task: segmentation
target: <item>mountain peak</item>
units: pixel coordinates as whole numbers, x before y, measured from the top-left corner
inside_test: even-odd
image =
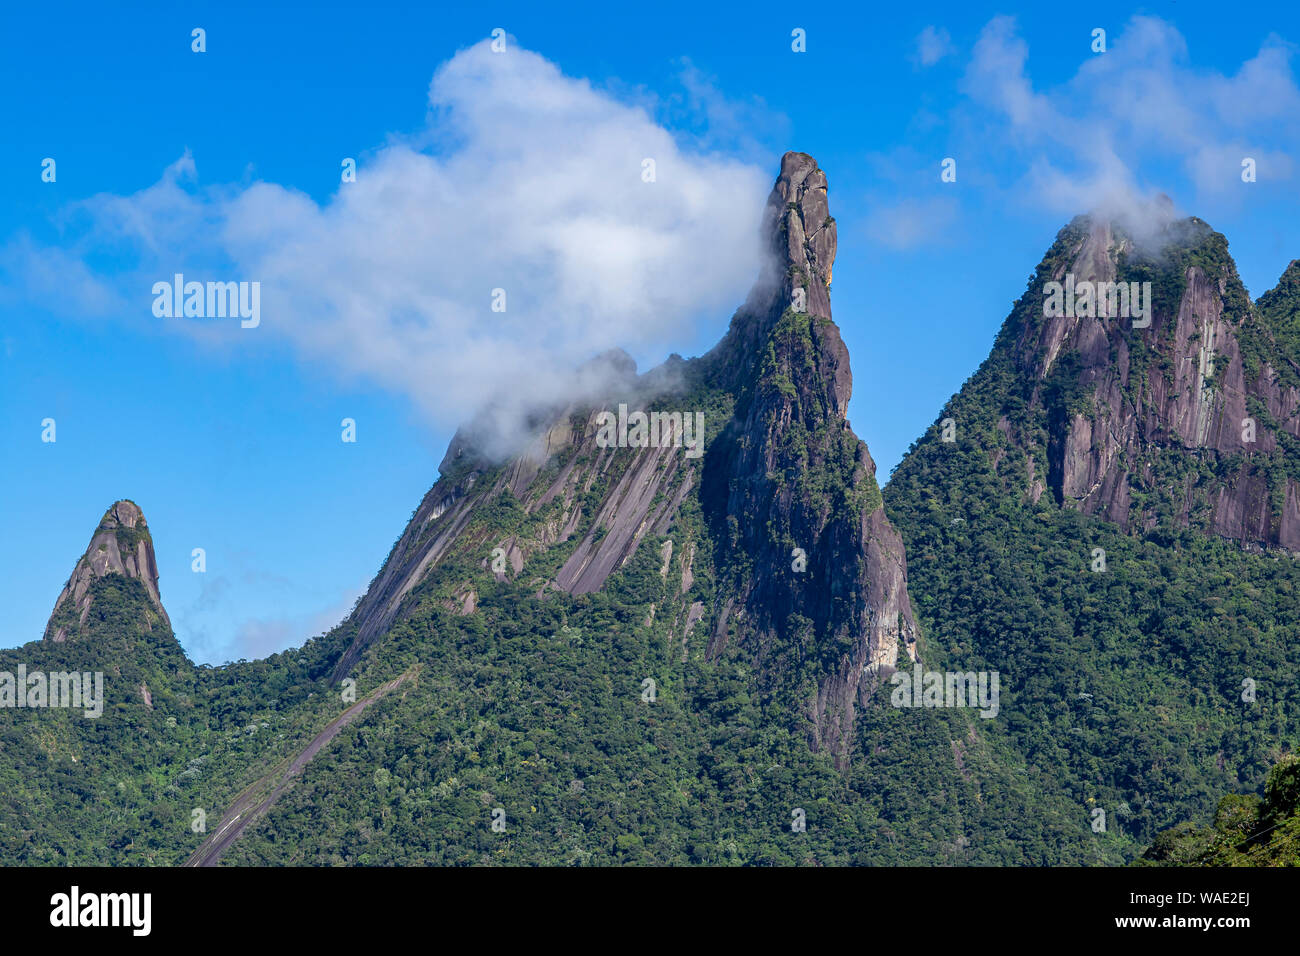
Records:
[[[150,532],[142,510],[136,503],[127,498],[115,502],[104,514],[90,542],[57,600],[46,630],[45,639],[60,642],[70,637],[67,627],[54,623],[67,606],[71,605],[75,613],[78,626],[85,623],[93,598],[89,591],[94,581],[112,574],[119,574],[141,581],[156,609],[170,628],[170,622],[160,598],[157,564]]]
[[[855,712],[902,656],[918,659],[918,633],[906,586],[906,560],[901,539],[885,515],[870,453],[845,419],[852,381],[847,350],[830,315],[829,285],[836,248],[836,224],[829,214],[826,177],[811,155],[787,152],[763,213],[763,238],[769,253],[747,301],[734,315],[727,336],[704,357],[687,361],[676,356],[639,377],[628,356],[616,350],[593,361],[623,381],[551,416],[528,451],[502,464],[476,458],[457,435],[438,481],[425,498],[351,619],[355,636],[333,671],[340,680],[422,595],[433,595],[452,615],[472,615],[499,599],[497,588],[519,578],[535,602],[560,592],[577,597],[600,591],[619,573],[634,574],[641,553],[654,548],[651,606],[634,614],[682,659],[742,655],[755,666],[755,679],[767,694],[787,693],[795,667],[807,682],[794,705],[803,710],[814,746],[843,765],[853,747]],[[642,416],[661,438],[635,434],[627,423]],[[625,601],[626,578],[613,585]]]
[[[791,151],[784,154],[779,175],[767,202],[764,218],[764,235],[767,240],[771,258],[769,266],[773,290],[779,293],[782,306],[795,302],[796,310],[826,317],[831,317],[829,290],[837,244],[836,222],[829,214],[827,178],[814,158],[805,153]],[[804,289],[805,301],[802,308],[797,308],[798,289]]]
[[[1300,550],[1300,485],[1280,466],[1300,436],[1300,369],[1295,358],[1296,284],[1285,275],[1279,287],[1252,304],[1230,255],[1227,239],[1199,218],[1078,216],[1061,230],[1007,321],[986,367],[989,375],[1004,361],[1014,370],[996,407],[957,402],[948,417],[981,416],[1024,455],[1022,479],[1033,503],[1048,489],[1060,504],[1099,516],[1125,529],[1150,530],[1163,517],[1247,544]],[[1001,462],[1006,447],[989,449]]]
[[[1275,298],[1281,296],[1294,297],[1300,290],[1300,259],[1293,259],[1288,265],[1279,278],[1278,283],[1272,290],[1260,297],[1261,302],[1268,296]]]
[[[147,526],[142,511],[136,503],[129,499],[122,499],[115,502],[105,513],[101,521],[101,527],[118,525],[133,528],[137,526]]]
[[[837,227],[829,211],[827,177],[810,154],[792,151],[783,155],[780,172],[766,202],[759,236],[765,251],[760,273],[743,306],[734,314],[727,334],[703,359],[733,388],[741,389],[754,378],[756,357],[760,355],[767,338],[786,311],[831,319],[830,286],[837,245]],[[841,343],[830,343],[837,354],[837,363],[847,376],[847,355]],[[839,386],[846,402],[851,379]]]
[[[1205,222],[1195,217],[1182,214],[1168,194],[1161,193],[1148,197],[1126,196],[1122,198],[1110,197],[1088,212],[1076,216],[1063,228],[1062,232],[1103,227],[1118,239],[1123,239],[1131,249],[1137,245],[1154,254],[1167,245],[1185,245],[1199,243],[1210,229]]]

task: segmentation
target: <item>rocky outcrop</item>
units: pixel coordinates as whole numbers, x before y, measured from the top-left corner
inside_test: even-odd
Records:
[[[520,574],[529,556],[570,540],[586,527],[575,549],[546,587],[577,594],[594,592],[630,558],[647,534],[663,535],[692,485],[695,471],[686,465],[681,447],[602,448],[598,416],[617,399],[592,408],[579,401],[561,410],[523,453],[503,465],[479,456],[472,438],[463,433],[455,437],[442,465],[443,475],[427,495],[353,615],[357,633],[334,672],[339,680],[396,618],[405,599],[449,553],[459,548],[482,556],[480,564],[500,581]],[[517,502],[524,516],[548,509],[553,515],[537,536],[492,538],[470,528],[472,519],[505,495]],[[620,398],[634,410],[646,406],[645,381],[658,381],[653,372],[638,379],[631,359],[620,352],[618,365],[631,375]],[[588,492],[603,480],[611,485],[597,506],[591,508]],[[462,613],[473,613],[478,601],[461,604]]]
[[[93,600],[90,590],[91,584],[98,579],[115,573],[141,581],[153,606],[166,626],[170,629],[170,621],[162,604],[158,584],[158,570],[151,536],[141,509],[128,499],[117,502],[105,513],[84,554],[79,560],[57,601],[45,634],[45,640],[60,642],[71,637],[68,625],[59,622],[69,620],[69,609],[78,626],[85,623]]]
[[[1015,345],[1016,362],[1032,388],[1029,406],[1049,407],[1048,485],[1061,503],[1127,527],[1149,527],[1156,519],[1150,504],[1135,504],[1134,489],[1156,490],[1174,499],[1179,521],[1190,525],[1201,510],[1207,512],[1208,531],[1244,542],[1300,551],[1300,486],[1295,469],[1277,466],[1282,444],[1300,437],[1300,394],[1294,356],[1288,356],[1246,295],[1222,237],[1198,219],[1171,221],[1155,239],[1138,244],[1113,223],[1083,217],[1066,228],[1039,272],[1041,279],[1074,284],[1154,281],[1153,309],[1145,328],[1130,315],[1088,314],[1095,309],[1081,308],[1068,315],[1043,315],[1044,289],[1032,287],[1019,308],[1026,317]],[[1178,456],[1194,458],[1205,472],[1184,489],[1170,486],[1171,467]]]
[[[831,317],[830,292],[833,264],[837,248],[837,226],[829,211],[827,178],[813,158],[807,154],[790,152],[783,157],[780,175],[769,198],[765,211],[765,228],[771,237],[772,263],[783,280],[780,291],[793,298],[796,290],[802,288],[807,293],[803,310],[814,315]]]
[[[597,591],[636,554],[645,539],[669,535],[687,501],[700,503],[722,565],[711,605],[692,594],[699,552],[691,540],[661,545],[655,562],[665,582],[674,559],[679,565],[676,605],[649,607],[644,626],[667,627],[684,654],[697,645],[708,655],[743,654],[755,661],[766,688],[806,686],[811,743],[845,762],[852,747],[855,710],[903,653],[916,658],[917,631],[907,591],[903,543],[884,514],[871,456],[845,419],[853,382],[847,350],[831,317],[830,285],[837,240],[825,175],[807,154],[787,153],[766,207],[763,226],[768,254],[753,289],[720,344],[698,360],[673,359],[643,376],[622,352],[601,356],[602,374],[577,377],[602,383],[602,392],[582,396],[566,407],[538,413],[534,442],[504,464],[484,454],[472,426],[455,436],[441,467],[442,477],[426,497],[353,616],[355,637],[335,669],[340,679],[397,618],[410,594],[434,579],[429,572],[453,554],[465,553],[498,582],[524,575],[531,556],[572,541],[556,572],[529,585],[540,599],[556,590],[578,595]],[[684,425],[673,422],[648,445],[602,442],[601,413],[625,404],[629,414],[680,392],[688,385],[696,394],[732,402],[733,417],[708,428],[712,437],[699,455],[687,455],[676,439]],[[546,516],[538,531],[500,533],[501,524],[475,518],[509,506],[525,517]],[[460,582],[443,605],[470,614],[479,604],[464,600],[470,586]]]
[[[739,392],[736,418],[713,445],[706,468],[705,506],[714,509],[714,526],[727,532],[726,553],[740,555],[729,592],[715,614],[710,653],[717,655],[735,640],[751,648],[768,680],[779,681],[793,668],[810,668],[818,685],[811,707],[814,744],[845,761],[852,746],[855,707],[870,694],[882,672],[896,665],[900,651],[916,660],[918,635],[906,586],[906,562],[901,539],[884,514],[870,453],[845,419],[853,383],[848,354],[831,314],[829,287],[836,248],[835,224],[828,214],[826,177],[809,155],[788,152],[767,207],[776,257],[768,276],[735,319],[726,339],[705,359],[717,364],[717,376]],[[758,362],[746,366],[740,356],[758,356]]]

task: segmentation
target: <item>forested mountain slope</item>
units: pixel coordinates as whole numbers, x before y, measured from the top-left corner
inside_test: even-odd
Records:
[[[1255,790],[1296,739],[1300,645],[1296,447],[1300,433],[1296,264],[1274,291],[1250,303],[1220,236],[1197,220],[1168,220],[1139,242],[1117,224],[1081,218],[1061,231],[980,367],[880,490],[870,452],[845,419],[853,380],[828,295],[837,239],[826,177],[809,155],[786,153],[763,222],[769,260],[722,341],[707,354],[640,373],[622,352],[599,356],[574,379],[585,385],[567,406],[535,409],[531,445],[505,461],[487,455],[486,419],[466,425],[355,612],[326,635],[264,661],[194,668],[170,632],[147,523],[131,501],[110,508],[60,596],[43,640],[0,654],[2,672],[103,672],[103,715],[49,707],[0,708],[0,859],[7,863],[482,864],[1117,864],[1134,860],[1162,829],[1210,816],[1223,793]],[[901,691],[951,674],[997,680],[991,707]],[[1082,305],[1086,283],[1124,281],[1135,315],[1102,315]],[[1060,283],[1058,308],[1045,307],[1051,283]]]
[[[1140,243],[1117,224],[1080,218],[1062,230],[1000,331],[991,354],[897,468],[885,490],[886,505],[908,548],[911,591],[933,658],[1001,671],[1003,714],[987,728],[1037,782],[1028,800],[1062,799],[1106,859],[1130,858],[1163,827],[1212,812],[1221,793],[1260,786],[1269,767],[1300,738],[1300,575],[1296,566],[1297,356],[1285,333],[1295,309],[1293,264],[1281,286],[1252,306],[1221,237],[1199,220],[1169,220]],[[1152,283],[1148,316],[1048,315],[1049,285],[1071,282]]]

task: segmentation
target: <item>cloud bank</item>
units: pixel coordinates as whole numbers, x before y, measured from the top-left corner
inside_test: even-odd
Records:
[[[290,187],[269,182],[199,187],[195,159],[183,156],[152,186],[130,196],[102,195],[78,205],[67,217],[81,228],[70,245],[40,250],[25,238],[9,243],[0,267],[23,275],[32,295],[61,284],[64,301],[182,327],[191,335],[255,347],[264,335],[289,342],[303,357],[405,394],[437,426],[452,427],[489,405],[508,410],[561,400],[573,386],[572,367],[611,347],[664,355],[705,315],[719,322],[739,303],[760,268],[758,231],[771,171],[684,147],[641,106],[627,104],[514,44],[498,54],[484,41],[440,66],[430,84],[427,128],[360,157],[355,178],[322,203]],[[148,288],[178,272],[193,280],[261,282],[261,325],[255,330],[212,319],[153,319]],[[106,253],[132,261],[126,272],[97,273],[85,264]]]
[[[1103,53],[1088,56],[1068,83],[1053,89],[1036,89],[1027,72],[1028,48],[1010,17],[995,17],[980,32],[961,86],[983,119],[998,123],[994,131],[1028,163],[1018,185],[1026,194],[1063,212],[1132,204],[1167,186],[1146,181],[1142,170],[1149,161],[1180,168],[1196,198],[1219,195],[1241,186],[1242,159],[1254,158],[1263,180],[1288,181],[1295,171],[1286,151],[1300,139],[1300,96],[1291,67],[1292,48],[1274,36],[1265,41],[1259,52],[1231,75],[1193,67],[1185,39],[1172,24],[1151,16],[1134,16]]]
[[[1170,23],[1152,16],[1135,16],[1108,38],[1106,52],[1092,54],[1086,33],[1072,47],[1080,65],[1070,78],[1055,86],[1036,83],[1030,72],[1030,49],[1012,17],[998,16],[987,22],[968,51],[956,91],[959,96],[943,122],[946,132],[928,151],[896,150],[875,156],[895,188],[877,192],[869,235],[882,245],[898,249],[941,243],[958,224],[957,202],[940,201],[974,186],[985,203],[1047,211],[1065,218],[1092,211],[1124,222],[1138,234],[1154,228],[1170,214],[1165,192],[1187,207],[1204,210],[1245,201],[1242,160],[1253,159],[1259,189],[1284,187],[1295,181],[1295,153],[1300,147],[1300,92],[1292,65],[1294,46],[1275,36],[1268,37],[1255,55],[1228,73],[1196,67],[1183,35]],[[940,29],[928,28],[918,37],[915,61],[924,66],[951,52]],[[960,175],[956,184],[939,183],[939,160],[945,156],[956,158]],[[922,110],[927,130],[936,126]]]

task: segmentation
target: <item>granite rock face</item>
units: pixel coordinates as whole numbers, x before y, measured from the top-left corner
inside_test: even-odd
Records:
[[[1058,236],[1058,253],[1040,266],[1040,275],[1062,283],[1068,275],[1074,284],[1154,281],[1155,294],[1148,327],[1121,315],[1040,315],[1035,305],[1035,288],[1015,346],[1016,364],[1031,386],[1030,406],[1050,404],[1053,392],[1072,391],[1085,399],[1056,409],[1049,429],[1047,486],[1061,503],[1129,528],[1151,527],[1156,517],[1133,493],[1157,490],[1176,499],[1175,513],[1183,525],[1202,523],[1208,531],[1246,544],[1300,551],[1300,483],[1293,468],[1278,467],[1285,445],[1300,437],[1300,356],[1289,354],[1245,292],[1222,237],[1196,218],[1171,222],[1147,250],[1110,222],[1081,216]],[[1167,466],[1181,457],[1214,472],[1186,479],[1186,487],[1170,487]],[[1034,499],[1044,490],[1031,474],[1027,480]]]
[[[827,317],[831,314],[829,293],[833,264],[837,248],[837,226],[829,211],[827,178],[813,158],[807,154],[790,152],[783,157],[780,175],[769,198],[765,211],[765,228],[771,237],[772,261],[783,274],[784,290],[792,295],[797,288],[807,289],[806,312]]]
[[[116,573],[139,581],[143,584],[153,606],[164,624],[170,629],[170,621],[162,604],[158,584],[158,571],[151,534],[141,509],[130,500],[120,500],[108,509],[58,599],[45,634],[45,640],[60,642],[74,636],[66,627],[54,625],[54,620],[69,604],[74,611],[79,625],[85,623],[93,598],[89,592],[91,584],[97,579]]]
[[[743,555],[728,596],[716,612],[709,653],[718,654],[733,640],[752,648],[765,679],[778,682],[815,656],[823,662],[813,669],[816,688],[812,709],[814,745],[845,761],[852,747],[855,709],[904,653],[917,658],[917,629],[907,589],[904,544],[884,513],[870,453],[845,419],[853,384],[848,352],[831,317],[829,287],[836,248],[835,222],[828,215],[826,177],[807,154],[787,153],[767,208],[776,257],[768,276],[734,319],[726,339],[704,359],[738,395],[737,416],[715,443],[706,472],[706,503],[716,500],[716,526],[727,529],[729,552]]]
[[[830,288],[837,229],[829,213],[827,179],[811,155],[787,152],[765,208],[763,230],[769,259],[722,341],[705,356],[685,362],[677,357],[641,376],[622,352],[597,358],[609,366],[604,393],[541,412],[532,445],[504,464],[486,457],[470,426],[454,438],[433,486],[351,618],[356,634],[334,672],[341,679],[400,616],[410,594],[433,580],[452,555],[469,555],[498,581],[524,576],[540,600],[556,590],[579,596],[600,590],[647,539],[668,535],[687,505],[705,515],[710,542],[690,541],[655,553],[662,580],[680,581],[672,606],[651,607],[646,626],[664,627],[680,653],[747,654],[765,687],[794,682],[803,689],[812,745],[845,762],[852,748],[855,710],[903,653],[916,658],[917,631],[907,591],[903,543],[885,516],[870,454],[845,420],[852,384],[848,353],[831,318]],[[633,412],[687,390],[726,399],[730,420],[708,424],[709,441],[695,457],[663,440],[648,447],[613,447],[601,437],[601,413],[622,404]],[[540,531],[497,538],[480,531],[474,517],[504,501],[515,503],[524,515],[549,514]],[[703,544],[719,561],[717,585],[708,603],[695,595],[696,559]],[[556,572],[534,579],[528,567],[531,557],[573,541]],[[675,438],[684,425],[673,421],[665,434]]]

